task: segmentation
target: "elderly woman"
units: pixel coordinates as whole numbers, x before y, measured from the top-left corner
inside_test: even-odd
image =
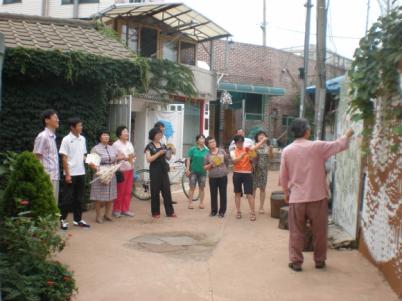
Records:
[[[116,176],[114,174],[110,182],[106,184],[97,179],[96,174],[93,182],[91,185],[90,200],[95,201],[96,215],[96,222],[101,224],[104,221],[113,221],[112,216],[113,202],[117,196]],[[117,154],[113,147],[109,145],[110,135],[107,130],[100,130],[97,136],[98,140],[98,144],[92,148],[91,153],[97,154],[100,158],[100,165],[96,166],[93,164],[89,164],[94,171],[99,171],[102,167],[108,167],[115,163],[119,160],[124,158],[121,156],[117,156]],[[106,208],[104,216],[101,215],[101,208],[104,204]]]
[[[120,170],[123,176],[122,182],[117,183],[117,198],[114,203],[113,210],[113,216],[118,217],[124,216],[133,217],[134,215],[130,210],[132,186],[133,184],[133,175],[135,155],[134,148],[132,144],[129,140],[129,135],[127,127],[123,126],[119,126],[116,130],[116,135],[119,139],[113,143],[113,147],[118,155],[124,157]]]
[[[256,149],[256,157],[254,161],[253,176],[253,194],[256,199],[256,193],[258,188],[260,191],[260,200],[259,213],[264,215],[264,205],[266,194],[266,190],[267,180],[269,165],[269,160],[273,158],[272,148],[267,143],[263,143],[260,147]],[[255,136],[255,142],[256,144],[265,139],[269,136],[263,131],[258,131]]]
[[[168,217],[176,217],[172,203],[172,198],[170,188],[170,183],[168,174],[169,170],[169,166],[166,160],[170,159],[170,153],[165,144],[161,143],[161,141],[163,134],[159,128],[154,128],[149,131],[149,140],[152,140],[145,148],[146,159],[150,166],[149,168],[150,172],[151,198],[151,212],[153,218],[160,218],[160,193],[162,193],[166,215]]]
[[[209,137],[206,139],[206,143],[209,148],[209,151],[205,159],[205,170],[208,170],[209,183],[210,189],[211,207],[211,211],[210,216],[212,217],[219,213],[219,217],[222,218],[224,217],[227,207],[227,184],[228,180],[227,178],[229,161],[229,157],[224,150],[217,147],[216,141],[213,137]],[[218,189],[220,202],[219,211],[218,210]]]

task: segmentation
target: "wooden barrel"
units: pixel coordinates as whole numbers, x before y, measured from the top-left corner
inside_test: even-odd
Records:
[[[281,208],[287,205],[286,204],[284,200],[284,195],[282,191],[275,191],[271,193],[270,203],[271,211],[271,217],[274,218],[279,218],[280,208]]]

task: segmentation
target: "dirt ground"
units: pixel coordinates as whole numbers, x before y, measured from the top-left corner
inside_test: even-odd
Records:
[[[326,270],[315,270],[311,253],[305,253],[305,261],[302,273],[295,273],[288,268],[288,231],[278,229],[278,220],[269,217],[269,196],[271,191],[277,190],[277,172],[271,172],[269,176],[268,190],[265,215],[258,215],[256,223],[248,220],[248,206],[246,200],[242,200],[243,219],[239,220],[235,219],[234,198],[231,184],[229,188],[228,211],[225,218],[209,217],[209,191],[207,186],[206,209],[188,210],[183,193],[174,193],[174,199],[179,202],[174,208],[179,218],[167,218],[163,216],[158,220],[153,220],[150,215],[150,202],[133,199],[132,208],[135,213],[135,218],[121,218],[112,223],[94,224],[94,212],[85,213],[85,220],[93,225],[91,229],[82,229],[72,228],[66,232],[71,234],[66,249],[57,257],[74,271],[79,290],[75,300],[84,301],[174,301],[196,301],[200,300],[223,301],[248,301],[267,300],[284,301],[313,300],[325,301],[329,300],[358,301],[394,301],[399,300],[379,271],[356,251],[343,251],[329,250]]]

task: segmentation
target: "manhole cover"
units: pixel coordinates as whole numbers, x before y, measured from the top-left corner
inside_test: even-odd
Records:
[[[126,247],[148,252],[161,253],[173,256],[180,255],[181,258],[184,255],[191,255],[191,258],[196,259],[203,259],[208,257],[212,252],[218,241],[211,240],[204,234],[197,234],[185,232],[171,232],[167,233],[154,233],[137,236],[129,240]]]

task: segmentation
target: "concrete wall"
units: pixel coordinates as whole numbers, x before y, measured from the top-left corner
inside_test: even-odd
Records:
[[[40,16],[42,13],[42,0],[24,0],[20,3],[8,4],[0,4],[0,12],[3,13],[23,14],[32,15],[36,15]],[[3,3],[2,0],[1,3]]]
[[[194,83],[197,88],[199,93],[199,97],[207,101],[216,99],[217,89],[217,76],[216,72],[214,72],[197,67],[196,66],[186,65],[187,67],[191,69],[194,75]]]
[[[0,4],[0,12],[12,13],[17,14],[37,15],[42,16],[42,0],[24,0],[20,3],[10,4]],[[99,0],[99,3],[85,3],[79,5],[79,18],[86,18],[90,17],[94,14],[108,7],[113,4],[118,3],[129,3],[129,0]],[[48,5],[46,11],[45,16],[51,17],[62,18],[73,18],[73,4],[61,5],[62,0],[47,0]],[[143,1],[146,2],[153,2],[151,1]]]
[[[389,120],[389,118],[385,118],[386,111],[394,108],[386,107],[380,99],[375,101],[376,115],[376,120],[372,136],[370,140],[370,154],[368,160],[367,172],[364,197],[361,216],[361,236],[359,247],[360,251],[364,254],[382,271],[394,290],[402,297],[402,137],[393,132],[393,128],[401,125],[401,120]],[[401,107],[400,99],[396,99],[395,106]],[[391,145],[397,145],[396,151],[391,149]]]

